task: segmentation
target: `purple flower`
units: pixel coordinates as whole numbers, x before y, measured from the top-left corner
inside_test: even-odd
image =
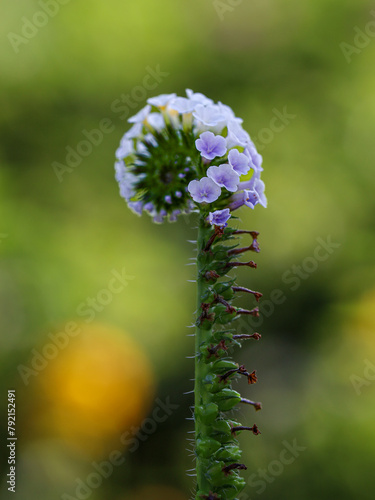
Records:
[[[219,187],[225,187],[229,191],[233,192],[237,191],[239,180],[239,176],[232,168],[229,164],[223,164],[219,166],[212,166],[208,168],[207,172],[207,176],[215,182]]]
[[[243,175],[247,174],[250,169],[249,160],[249,159],[245,154],[241,153],[236,149],[232,149],[229,153],[228,158],[229,163],[235,172],[239,175]]]
[[[155,208],[152,202],[149,202],[145,204],[143,208],[145,211],[151,214],[155,212]]]
[[[244,204],[253,209],[258,203],[267,208],[267,199],[264,193],[265,185],[263,181],[255,174],[249,182],[243,183],[245,188],[244,190]]]
[[[260,173],[255,172],[252,178],[248,181],[240,182],[238,186],[238,191],[231,197],[229,207],[230,210],[233,211],[245,205],[253,209],[257,204],[261,204],[262,206],[267,207],[267,199],[264,193],[265,185],[263,181],[259,178]]]
[[[238,146],[244,147],[248,144],[251,144],[251,140],[249,135],[242,127],[239,121],[235,119],[229,121],[227,126],[228,130],[228,134],[226,139],[227,143],[227,147],[230,148]]]
[[[222,226],[225,227],[227,226],[227,222],[231,216],[229,208],[227,208],[222,210],[218,210],[214,212],[210,212],[208,218],[209,223],[212,225]]]
[[[255,189],[258,195],[259,200],[259,204],[261,204],[265,209],[267,206],[267,199],[264,193],[265,187],[265,185],[263,181],[259,178],[257,178],[255,182]]]
[[[181,214],[181,210],[177,210],[179,209],[175,210],[170,214],[169,219],[170,222],[174,222],[177,221],[177,216]]]
[[[257,192],[256,192],[254,188],[253,190],[244,190],[244,204],[250,208],[254,209],[255,206],[258,202],[259,201]]]
[[[232,197],[231,195],[229,207],[230,211],[232,211],[236,210],[241,207],[245,204],[245,195],[243,191],[239,192],[236,192]]]
[[[204,202],[211,203],[217,200],[221,194],[221,190],[219,186],[212,180],[207,177],[204,177],[199,180],[194,180],[190,182],[188,186],[188,190],[190,194],[195,202],[200,203]]]
[[[160,212],[155,214],[153,218],[153,222],[162,224],[167,214],[167,212],[166,211],[162,209]]]
[[[262,157],[257,151],[254,145],[252,144],[248,144],[250,145],[247,145],[244,151],[244,154],[250,159],[251,165],[251,166],[254,170],[259,172],[263,170],[262,166]]]
[[[136,201],[138,202],[128,202],[128,206],[133,212],[139,216],[143,215],[142,214],[143,207],[143,203],[140,201]]]
[[[203,157],[209,160],[213,159],[217,156],[221,157],[225,154],[227,150],[226,145],[226,140],[220,135],[216,136],[211,132],[206,131],[200,135],[199,139],[195,140],[196,147]]]

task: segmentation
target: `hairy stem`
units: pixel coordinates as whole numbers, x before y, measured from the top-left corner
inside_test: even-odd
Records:
[[[223,228],[206,223],[208,213],[202,209],[199,221],[197,246],[197,309],[195,347],[195,406],[194,410],[195,432],[195,450],[197,485],[196,500],[234,500],[242,490],[246,483],[239,473],[247,467],[240,462],[241,452],[235,433],[245,430],[252,430],[255,435],[261,434],[255,423],[252,427],[236,422],[228,413],[240,402],[252,405],[257,410],[261,409],[261,404],[242,397],[240,393],[232,388],[232,381],[241,376],[246,376],[250,385],[257,383],[256,372],[247,369],[233,360],[230,351],[244,338],[261,338],[258,333],[234,336],[236,318],[243,314],[258,315],[258,308],[248,310],[232,306],[232,302],[237,291],[253,292],[247,288],[234,286],[235,279],[227,274],[242,263],[235,260],[237,255],[229,251],[238,238],[233,229],[228,226]],[[243,263],[255,269],[255,263]]]
[[[202,215],[199,221],[197,245],[198,249],[197,264],[197,318],[195,334],[195,408],[207,405],[209,396],[203,382],[208,372],[208,366],[199,354],[201,345],[207,343],[212,333],[212,329],[202,328],[200,324],[200,319],[202,312],[202,304],[204,304],[204,296],[209,286],[203,272],[204,264],[203,260],[209,238],[208,233],[209,231]],[[205,467],[198,455],[196,459],[197,490],[204,490],[208,488],[209,484],[204,475],[205,471]],[[200,416],[195,413],[195,441],[202,440],[209,436],[207,426],[201,420]]]

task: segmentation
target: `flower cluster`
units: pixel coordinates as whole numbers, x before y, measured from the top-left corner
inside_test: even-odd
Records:
[[[242,127],[242,120],[235,116],[231,108],[221,103],[216,104],[204,95],[187,89],[187,97],[178,97],[174,94],[165,94],[148,99],[148,104],[135,115],[128,120],[133,126],[125,133],[117,150],[115,168],[121,196],[127,201],[129,208],[139,215],[146,210],[153,218],[154,222],[174,221],[179,214],[187,213],[200,207],[207,209],[208,216],[207,220],[213,225],[225,227],[232,211],[244,205],[253,208],[257,203],[266,206],[267,202],[264,192],[264,184],[260,177],[262,160],[248,134]]]

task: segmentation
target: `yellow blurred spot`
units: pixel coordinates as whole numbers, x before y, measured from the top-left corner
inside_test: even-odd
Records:
[[[375,347],[375,313],[374,315],[375,307],[375,290],[371,290],[361,297],[356,306],[352,321],[349,324],[349,329],[359,337],[366,344],[368,348],[373,348],[370,350],[374,351]]]
[[[36,428],[33,434],[63,439],[67,444],[80,452],[94,456],[102,455],[122,447],[120,440],[121,434],[133,426],[140,425],[150,406],[154,390],[154,380],[149,361],[139,346],[125,333],[112,327],[95,324],[79,324],[81,331],[77,336],[71,339],[69,345],[59,353],[39,375],[36,382],[37,398],[41,404],[36,416],[32,418]]]

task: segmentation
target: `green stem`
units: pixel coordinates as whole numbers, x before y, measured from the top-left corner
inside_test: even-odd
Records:
[[[234,500],[246,483],[238,472],[247,468],[244,464],[239,463],[241,453],[235,431],[252,430],[254,434],[259,434],[257,426],[250,427],[244,426],[227,416],[227,412],[232,410],[239,402],[246,402],[258,409],[262,408],[260,404],[244,398],[231,387],[231,380],[241,375],[252,376],[251,383],[256,383],[255,372],[249,373],[244,366],[234,362],[229,351],[234,339],[228,328],[233,331],[232,322],[241,314],[254,314],[256,310],[240,309],[231,305],[236,290],[257,293],[242,287],[233,287],[234,279],[227,276],[227,272],[243,263],[237,261],[237,254],[232,252],[236,245],[235,231],[229,227],[223,228],[209,225],[206,221],[208,214],[202,209],[199,220],[197,246],[197,309],[195,347],[195,407],[194,411],[195,429],[195,448],[197,487],[196,500]]]
[[[203,257],[203,250],[207,244],[209,228],[205,221],[205,216],[201,215],[199,220],[197,244],[198,255],[197,256],[197,318],[195,334],[195,409],[199,406],[206,406],[208,403],[208,393],[203,381],[207,374],[208,370],[207,365],[199,354],[201,345],[207,342],[212,333],[212,329],[207,330],[200,327],[199,322],[199,318],[202,312],[203,297],[209,286],[206,280],[202,275],[202,271],[204,266]],[[197,490],[204,490],[208,488],[209,484],[205,477],[205,467],[198,455],[196,461]],[[199,415],[195,414],[195,440],[208,438],[207,427],[201,420]]]

